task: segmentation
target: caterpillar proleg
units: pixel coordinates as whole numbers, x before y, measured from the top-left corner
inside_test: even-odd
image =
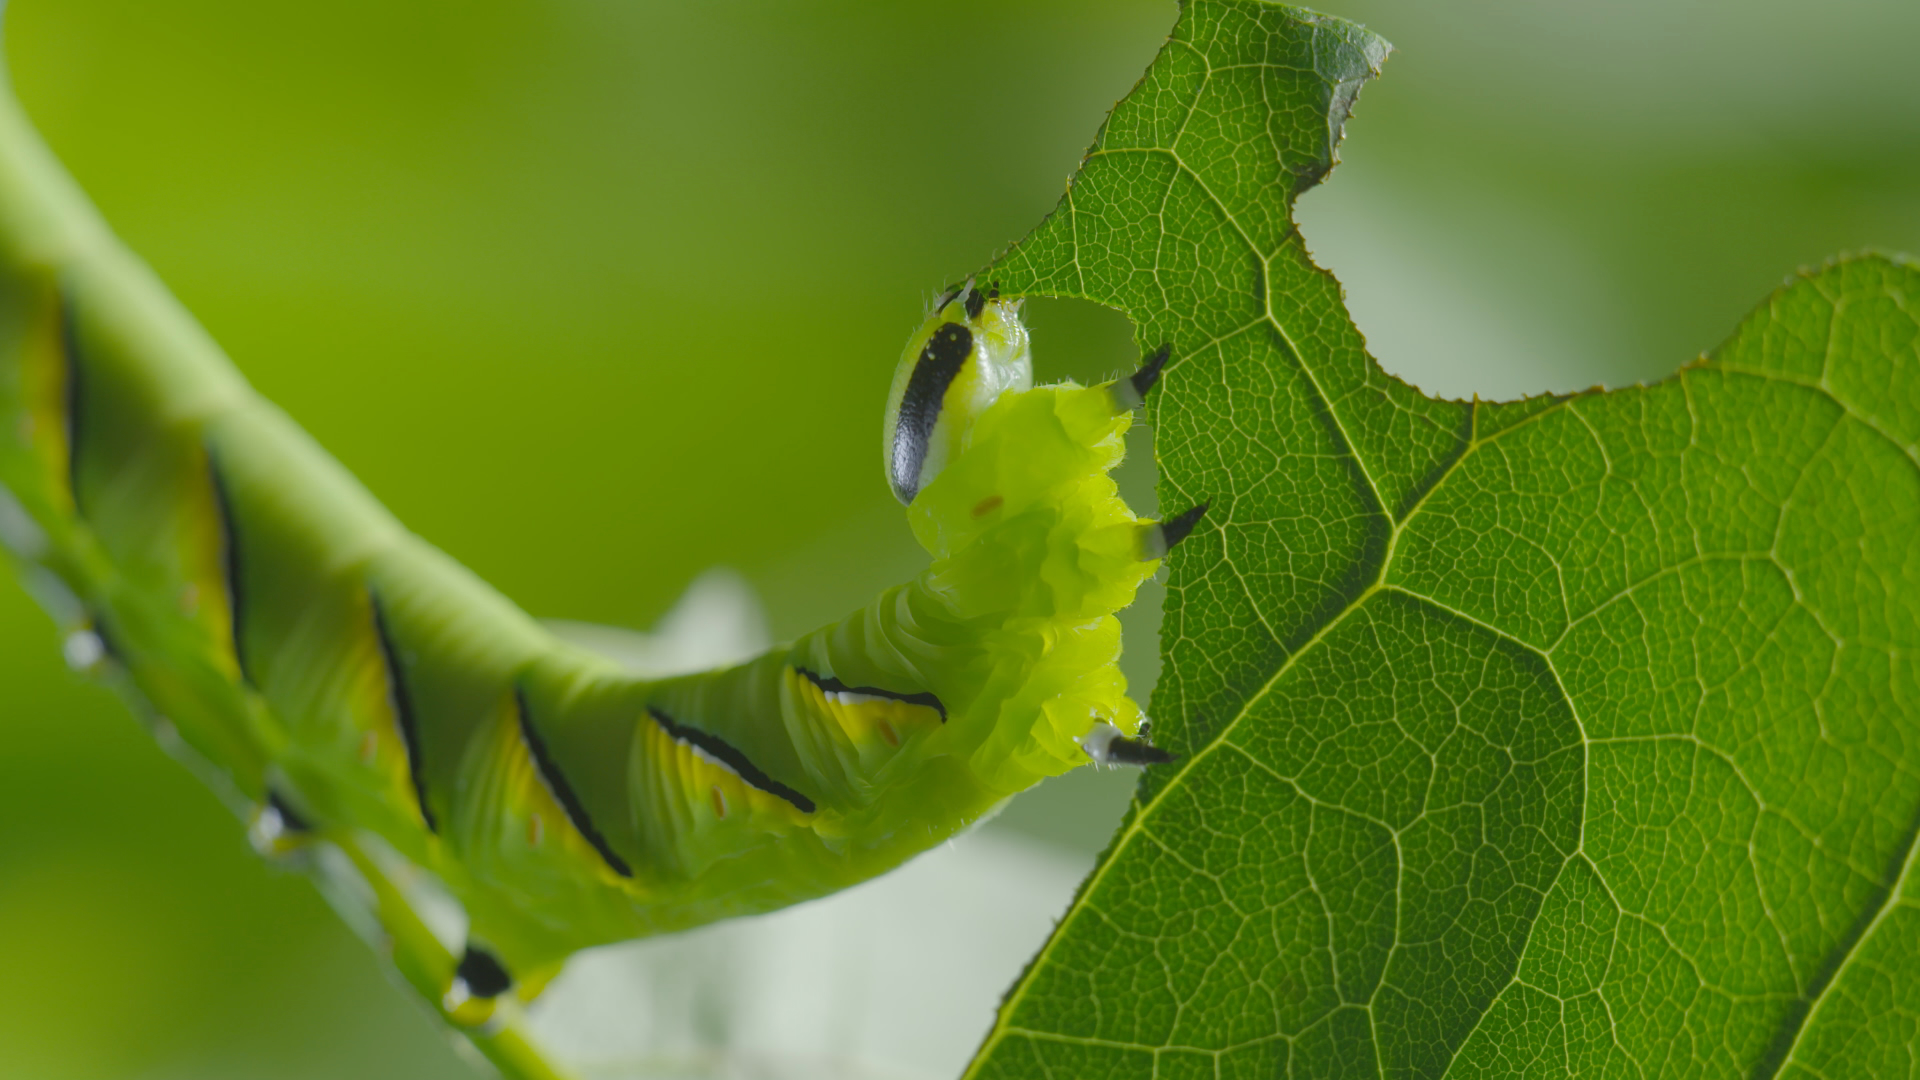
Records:
[[[943,841],[1039,780],[1090,762],[1160,762],[1118,668],[1120,611],[1198,516],[1146,522],[1128,510],[1111,481],[1134,411],[1168,362],[1163,348],[1131,378],[1108,384],[1034,386],[1019,301],[980,281],[950,290],[907,344],[886,409],[884,475],[931,560],[927,570],[836,622],[724,669],[651,678],[549,630],[400,524],[284,414],[259,397],[148,272],[118,245],[7,101],[0,108],[0,512],[14,556],[51,597],[75,667],[104,672],[252,807],[252,837],[270,854],[328,846],[368,882],[373,906],[408,978],[451,1019],[484,1034],[584,948],[778,908],[870,878]],[[437,952],[404,893],[412,881],[452,898],[464,919],[464,943]]]

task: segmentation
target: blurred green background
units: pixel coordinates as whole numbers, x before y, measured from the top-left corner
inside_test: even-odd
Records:
[[[287,408],[414,527],[539,614],[647,626],[699,569],[725,562],[760,586],[780,635],[835,617],[916,567],[915,550],[878,469],[878,418],[894,359],[928,299],[1047,212],[1102,116],[1149,61],[1175,15],[1166,0],[991,0],[963,5],[782,0],[333,0],[325,5],[214,0],[15,0],[6,12],[5,54],[28,111],[126,240],[152,262],[264,392]],[[1920,251],[1920,6],[1909,0],[1623,2],[1354,0],[1331,11],[1370,24],[1400,48],[1350,124],[1344,166],[1300,207],[1309,243],[1347,284],[1355,314],[1387,367],[1440,394],[1496,396],[1656,378],[1712,346],[1792,268],[1866,246]],[[0,591],[5,682],[0,807],[0,1078],[455,1077],[470,1073],[303,882],[260,864],[225,809],[150,743],[112,698],[64,672],[49,622],[10,587]],[[1124,776],[1072,776],[1023,799],[996,824],[1079,852],[1098,845],[1126,796]],[[1135,358],[1124,319],[1077,305],[1046,302],[1033,310],[1041,376],[1101,377]],[[1131,621],[1135,678],[1151,680],[1152,597]],[[1137,507],[1150,507],[1149,468],[1127,477]]]

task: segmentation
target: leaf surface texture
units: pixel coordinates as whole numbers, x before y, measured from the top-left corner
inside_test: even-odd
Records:
[[[1151,404],[1164,509],[1211,503],[1207,519],[1172,559],[1154,737],[1182,759],[1147,776],[1127,821],[1050,942],[1012,991],[969,1076],[998,1078],[1906,1076],[1918,1069],[1920,910],[1911,864],[1920,817],[1920,353],[1920,270],[1895,258],[1848,259],[1789,281],[1711,355],[1655,386],[1499,403],[1434,401],[1380,369],[1290,220],[1293,199],[1325,177],[1360,87],[1380,70],[1387,44],[1353,24],[1253,0],[1190,0],[1159,59],[1111,116],[1056,211],[985,273],[1006,292],[1084,297],[1128,312],[1144,350],[1172,341],[1175,359]]]

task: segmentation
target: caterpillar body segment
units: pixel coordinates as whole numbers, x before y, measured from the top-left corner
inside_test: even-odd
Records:
[[[497,1026],[496,998],[530,998],[577,949],[781,907],[867,879],[956,834],[1015,792],[1088,761],[1091,733],[1143,761],[1142,718],[1117,667],[1121,610],[1177,536],[1129,511],[1111,481],[1137,401],[1165,364],[1165,349],[1125,384],[1034,386],[1017,302],[969,285],[946,296],[902,357],[887,415],[887,476],[931,565],[838,622],[723,670],[651,679],[557,636],[400,524],[279,410],[258,397],[143,267],[117,245],[7,104],[0,114],[0,529],[31,576],[60,583],[57,616],[97,639],[99,660],[252,806],[255,842],[272,853],[331,843],[366,881],[399,966],[456,1023]],[[436,941],[407,905],[407,880],[444,890],[465,914],[464,941]],[[520,1043],[476,1028],[488,1053],[520,1054]]]

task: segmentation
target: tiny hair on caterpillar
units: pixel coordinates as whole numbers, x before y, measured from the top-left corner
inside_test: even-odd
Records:
[[[1080,766],[1165,764],[1120,671],[1120,610],[1202,518],[1204,503],[1161,522],[1136,517],[1109,476],[1124,456],[1124,436],[1173,354],[1162,345],[1130,376],[1099,385],[1035,385],[1020,300],[974,280],[947,290],[905,346],[884,410],[883,473],[930,565],[837,622],[721,669],[653,677],[533,619],[461,565],[407,530],[287,416],[260,397],[148,271],[115,240],[8,103],[0,134],[29,151],[0,159],[0,424],[0,531],[30,587],[64,628],[66,661],[113,683],[164,740],[245,807],[257,849],[355,880],[406,980],[497,1061],[526,1057],[513,1020],[578,950],[789,906],[869,879],[954,836],[1030,785]],[[462,940],[443,943],[418,915],[426,893],[458,905]]]

